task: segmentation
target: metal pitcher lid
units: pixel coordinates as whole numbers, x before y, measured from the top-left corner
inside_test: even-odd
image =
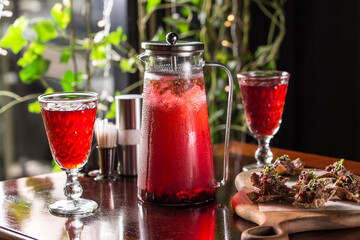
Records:
[[[203,52],[204,46],[203,42],[198,42],[178,41],[178,35],[175,33],[171,32],[166,35],[166,42],[164,41],[154,41],[142,42],[141,47],[150,53],[155,53],[167,55],[192,55],[201,52]]]

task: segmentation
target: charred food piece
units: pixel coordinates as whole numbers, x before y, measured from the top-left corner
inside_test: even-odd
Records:
[[[287,179],[277,173],[271,165],[267,165],[261,173],[253,173],[250,177],[250,179],[257,191],[249,192],[247,195],[253,202],[260,203],[268,202],[274,200],[281,200],[287,198],[292,197],[296,194],[292,190],[285,185]]]
[[[360,203],[360,185],[359,181],[355,179],[354,175],[350,173],[347,175],[339,177],[335,184],[336,186],[336,193],[339,198],[343,200],[348,200]]]
[[[315,171],[308,170],[306,171],[302,171],[296,184],[291,187],[297,191],[298,191],[304,186],[308,185],[311,181],[318,181],[319,179],[316,174]],[[332,178],[323,178],[320,180],[322,180],[325,186],[326,191],[331,192],[335,187],[335,183],[336,179]]]
[[[333,163],[333,164],[326,166],[325,171],[326,173],[320,176],[320,178],[325,177],[329,177],[338,178],[340,177],[348,174],[348,170],[344,167],[344,159],[342,159],[338,161]]]
[[[328,180],[323,179],[313,178],[307,185],[303,185],[296,196],[295,195],[295,200],[293,204],[294,206],[302,208],[311,209],[324,207],[326,202],[335,194],[336,190],[335,188],[331,189],[327,188]]]
[[[288,155],[282,155],[276,159],[273,165],[275,170],[281,175],[286,175],[295,176],[299,175],[304,168],[304,163],[298,158],[292,161],[289,157]]]
[[[298,182],[291,188],[297,189],[295,190],[300,190],[302,186],[304,186],[308,184],[312,180],[317,178],[315,172],[310,170],[306,170],[308,171],[302,171],[299,177]]]

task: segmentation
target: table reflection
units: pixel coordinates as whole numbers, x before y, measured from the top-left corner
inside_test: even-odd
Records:
[[[140,239],[174,239],[205,240],[214,239],[215,225],[216,214],[219,206],[216,202],[208,203],[191,207],[171,207],[159,206],[142,203],[138,204],[139,213],[140,235]]]
[[[81,239],[81,233],[83,229],[84,225],[81,219],[81,217],[77,216],[73,216],[75,217],[68,218],[68,219],[65,223],[65,228],[69,238],[69,240],[77,240]]]
[[[49,204],[63,197],[63,183],[66,177],[64,173],[54,173],[39,176],[19,179],[0,183],[0,189],[4,197],[0,203],[4,208],[0,213],[0,221],[1,225],[38,239],[60,240],[71,239],[198,239],[217,239],[226,240],[238,235],[234,232],[234,228],[228,215],[232,213],[228,205],[232,196],[228,193],[234,191],[233,186],[229,184],[217,190],[216,200],[203,204],[193,206],[167,207],[139,202],[137,195],[137,178],[129,178],[121,177],[114,181],[109,180],[95,181],[92,177],[84,176],[79,179],[84,190],[83,197],[96,201],[99,205],[99,210],[90,216],[74,218],[56,216],[49,213],[48,208]],[[233,166],[232,171],[238,171]]]
[[[136,178],[119,178],[117,181],[107,180],[95,182],[95,189],[93,189],[98,195],[99,210],[97,216],[99,219],[98,225],[90,227],[96,228],[96,237],[94,239],[136,239],[139,234],[139,230],[137,204],[138,200],[137,197]]]

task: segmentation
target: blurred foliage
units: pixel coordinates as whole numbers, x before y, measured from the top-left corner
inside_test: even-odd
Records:
[[[90,80],[94,75],[98,67],[103,68],[107,57],[107,45],[119,51],[110,51],[112,62],[115,62],[125,72],[136,72],[136,61],[134,60],[137,53],[127,43],[127,37],[120,26],[106,36],[105,37],[103,29],[95,33],[90,31],[91,28],[85,20],[88,30],[88,36],[82,39],[76,38],[72,20],[72,8],[71,1],[66,1],[66,4],[56,3],[51,10],[51,18],[41,18],[29,19],[25,15],[18,18],[10,25],[5,34],[0,41],[0,46],[13,52],[20,55],[17,65],[22,69],[19,72],[19,77],[22,83],[27,84],[31,84],[37,82],[41,82],[45,89],[44,93],[50,93],[55,91],[48,85],[46,75],[52,60],[46,58],[46,50],[51,49],[61,52],[58,62],[66,65],[69,68],[57,80],[63,91],[80,91],[84,90],[93,91]],[[12,100],[0,108],[0,114],[19,103],[35,99],[35,102],[28,103],[28,108],[29,112],[40,113],[40,106],[36,99],[42,93],[22,97],[14,93],[6,91],[0,91],[0,96],[10,97]],[[78,69],[77,64],[76,55],[85,55],[86,66],[84,70]],[[53,42],[66,40],[69,45],[59,45]],[[84,0],[87,2],[84,6],[91,4],[91,0]],[[90,7],[85,13],[91,16]],[[34,34],[25,34],[30,32]],[[84,19],[89,19],[84,16]]]
[[[235,86],[231,128],[232,132],[232,139],[241,140],[243,133],[247,131],[236,74],[242,71],[265,69],[276,69],[276,61],[281,44],[285,36],[285,16],[283,11],[285,0],[184,0],[178,1],[162,0],[151,0],[145,1],[138,0],[139,9],[138,24],[140,42],[150,39],[164,41],[166,33],[171,31],[179,33],[180,40],[196,40],[204,43],[204,61],[216,61],[226,65],[231,71],[233,75]],[[205,74],[210,127],[213,142],[223,142],[225,131],[227,95],[226,91],[227,77],[225,71],[215,68],[205,68]],[[251,34],[252,14],[254,10],[260,12],[265,20],[261,29],[255,29],[255,31],[264,31],[260,34],[268,37],[263,44],[256,46],[253,42],[258,42],[257,38],[253,40]],[[157,31],[151,34],[146,34],[151,23],[150,19],[156,15],[163,16],[162,21],[156,24]]]
[[[180,39],[201,41],[205,44],[204,51],[204,60],[209,61],[215,61],[225,64],[232,72],[235,84],[232,125],[232,139],[239,139],[239,131],[246,132],[246,126],[239,91],[236,79],[236,72],[260,69],[276,69],[276,61],[280,47],[285,35],[285,18],[283,8],[286,0],[146,0],[138,0],[138,31],[139,43],[150,40],[164,40],[167,32],[173,31],[179,34]],[[84,39],[76,39],[72,15],[72,0],[65,3],[56,3],[51,10],[51,18],[45,19],[40,18],[32,19],[22,16],[15,20],[0,41],[0,47],[11,50],[15,54],[21,55],[17,63],[20,67],[19,77],[24,84],[31,84],[38,81],[42,83],[46,93],[55,91],[46,83],[46,74],[51,63],[44,53],[49,48],[53,48],[61,52],[59,62],[66,65],[69,69],[57,79],[64,91],[86,90],[93,91],[90,81],[98,67],[103,68],[109,56],[113,64],[118,66],[123,72],[132,73],[138,72],[140,81],[115,94],[123,94],[142,86],[142,78],[144,69],[141,63],[136,57],[140,52],[140,46],[131,46],[121,27],[105,35],[103,29],[95,33],[91,31],[91,0],[85,0],[83,15],[88,34]],[[227,84],[225,71],[214,68],[205,69],[210,126],[213,142],[220,142],[224,135],[227,97],[226,88]],[[268,39],[262,44],[256,47],[252,42],[251,35],[252,13],[254,9],[261,12],[267,21],[261,29],[255,31],[264,31]],[[39,94],[34,94],[22,97],[8,91],[0,91],[0,95],[14,99],[0,108],[0,114],[18,103],[36,99]],[[85,57],[86,65],[84,69],[78,70],[76,55],[81,55]],[[36,100],[29,104],[28,111],[35,112],[41,111]],[[53,40],[65,40],[70,44],[63,46],[54,45]],[[114,103],[109,108],[107,117],[114,117]],[[29,31],[35,33],[25,35]],[[111,51],[108,50],[111,45]]]

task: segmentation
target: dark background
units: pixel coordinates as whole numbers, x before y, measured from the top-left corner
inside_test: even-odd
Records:
[[[359,40],[360,22],[359,18],[360,2],[355,0],[341,1],[308,1],[287,1],[286,6],[287,32],[286,37],[282,46],[278,63],[278,69],[289,71],[291,75],[286,103],[281,128],[272,141],[273,146],[342,158],[360,161],[360,134],[359,130],[360,102],[358,93],[360,89],[360,67]],[[262,21],[255,23],[254,27]]]

